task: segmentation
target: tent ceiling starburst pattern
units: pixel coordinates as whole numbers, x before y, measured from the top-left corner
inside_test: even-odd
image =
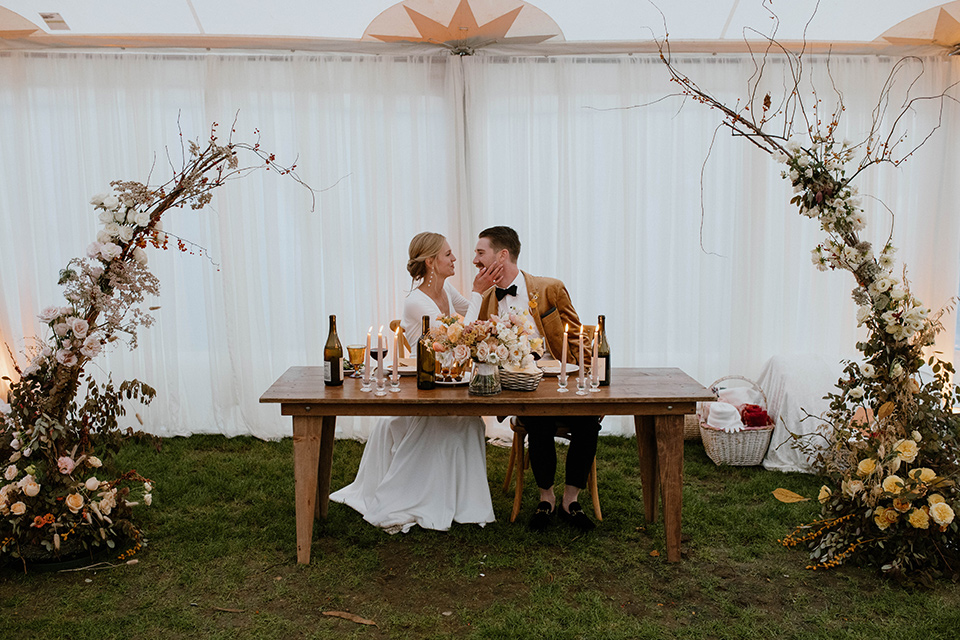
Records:
[[[563,35],[557,24],[546,14],[529,3],[512,0],[472,0],[472,4],[467,0],[409,0],[390,7],[371,22],[361,39],[388,42],[405,42],[433,44],[449,48],[458,53],[470,53],[474,49],[495,43],[508,44],[537,44],[548,40],[563,41]]]

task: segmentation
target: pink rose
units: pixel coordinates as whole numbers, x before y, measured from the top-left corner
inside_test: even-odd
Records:
[[[74,317],[67,319],[67,323],[74,335],[78,338],[83,338],[86,336],[89,326],[86,320]]]
[[[71,457],[67,456],[61,456],[57,461],[59,470],[61,474],[68,475],[73,471],[76,465],[74,461]]]
[[[58,336],[62,337],[66,335],[70,329],[69,325],[65,322],[61,322],[54,325],[53,327],[54,331]]]
[[[45,308],[38,317],[44,323],[48,324],[60,316],[60,311],[58,307],[49,306]]]
[[[76,355],[70,351],[62,349],[57,352],[56,358],[59,363],[65,366],[69,367],[73,367],[78,363],[78,359]]]

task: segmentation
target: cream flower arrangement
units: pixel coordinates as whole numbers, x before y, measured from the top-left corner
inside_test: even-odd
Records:
[[[431,326],[429,336],[438,361],[444,367],[461,366],[470,361],[517,370],[527,368],[534,362],[533,354],[541,348],[542,340],[529,338],[533,332],[533,323],[526,311],[510,313],[507,317],[491,316],[489,320],[475,321],[465,325],[461,316],[442,316]]]
[[[97,549],[114,549],[121,560],[136,552],[146,541],[133,516],[133,508],[153,503],[153,483],[133,471],[122,472],[113,467],[113,455],[134,430],[120,431],[120,421],[126,414],[125,399],[147,403],[156,395],[151,387],[136,380],[115,384],[109,378],[103,383],[83,374],[85,366],[121,337],[134,349],[138,328],[151,326],[153,318],[140,307],[147,296],[158,295],[158,280],[147,270],[147,246],[167,248],[172,240],[182,251],[190,250],[186,243],[162,231],[162,217],[171,210],[188,206],[197,210],[209,203],[215,188],[256,168],[270,168],[299,180],[290,168],[281,167],[256,144],[218,142],[214,131],[204,147],[192,141],[184,153],[184,163],[165,184],[155,187],[136,182],[113,182],[111,192],[94,196],[90,201],[102,227],[87,248],[85,258],[72,259],[61,273],[65,304],[45,308],[37,317],[47,334],[25,353],[27,364],[14,363],[18,379],[9,380],[9,404],[0,409],[0,560],[19,559],[27,569],[27,561],[89,555]],[[241,151],[256,157],[254,166],[240,167],[238,155]]]

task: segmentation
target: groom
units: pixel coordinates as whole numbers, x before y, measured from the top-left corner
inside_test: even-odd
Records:
[[[479,319],[484,320],[493,315],[504,317],[513,309],[529,311],[539,335],[550,353],[558,358],[561,352],[565,324],[574,330],[569,333],[568,353],[572,362],[576,361],[578,343],[575,339],[581,323],[563,282],[553,278],[533,276],[519,270],[517,263],[521,245],[518,235],[511,227],[497,226],[486,229],[479,234],[473,263],[481,272],[494,274],[496,284],[485,291],[474,290],[472,305],[479,301]],[[581,489],[586,487],[588,475],[595,457],[600,426],[598,416],[526,416],[518,419],[528,434],[530,463],[540,492],[540,501],[528,525],[533,531],[542,531],[551,523],[554,513],[580,531],[590,531],[595,525],[586,516],[577,500]],[[570,443],[566,460],[566,482],[560,507],[556,506],[554,485],[557,463],[555,435],[559,425],[570,429]]]

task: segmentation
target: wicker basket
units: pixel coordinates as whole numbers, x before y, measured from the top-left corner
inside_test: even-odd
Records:
[[[696,414],[684,415],[684,427],[683,434],[684,440],[700,440],[701,438],[699,427],[699,420]]]
[[[700,420],[699,430],[707,455],[716,465],[753,466],[760,465],[767,451],[775,425],[772,424],[764,427],[748,427],[741,431],[730,433],[709,426]],[[740,376],[728,376],[718,380],[711,385],[711,389],[716,393],[721,382],[732,379],[742,380],[751,384],[760,394],[766,409],[767,400],[761,388],[753,381]]]
[[[543,371],[538,371],[537,373],[513,372],[501,368],[499,372],[501,385],[503,389],[519,391],[532,391],[536,390],[543,375]]]

